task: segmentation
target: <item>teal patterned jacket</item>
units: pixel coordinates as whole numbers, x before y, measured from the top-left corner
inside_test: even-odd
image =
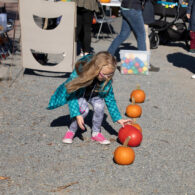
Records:
[[[77,117],[75,116],[81,115],[79,108],[78,99],[82,97],[84,93],[86,88],[81,88],[78,90],[72,93],[68,94],[65,85],[72,80],[78,77],[76,70],[74,70],[71,74],[69,78],[57,88],[53,95],[51,96],[47,109],[49,109],[49,110],[57,108],[66,104],[68,104],[70,114],[70,118]],[[110,115],[114,123],[122,118],[116,103],[112,86],[112,81],[110,80],[105,86],[103,91],[100,91],[98,95],[102,98],[104,99]],[[103,86],[104,82],[100,85]]]

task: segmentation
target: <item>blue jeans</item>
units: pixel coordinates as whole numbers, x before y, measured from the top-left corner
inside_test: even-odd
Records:
[[[145,51],[146,49],[145,33],[144,24],[142,13],[142,11],[133,9],[125,10],[121,9],[122,17],[123,15],[122,21],[122,25],[120,33],[113,41],[108,50],[113,56],[120,45],[122,43],[130,36],[131,30],[133,30],[136,36],[137,41],[138,49],[139,50]]]

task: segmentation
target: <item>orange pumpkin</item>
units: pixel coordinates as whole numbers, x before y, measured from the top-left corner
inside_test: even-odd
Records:
[[[128,165],[134,162],[135,157],[135,153],[133,149],[127,146],[128,143],[130,139],[130,136],[128,136],[125,141],[123,146],[121,146],[117,147],[114,153],[114,160],[117,164],[122,165]]]
[[[101,3],[110,3],[111,0],[100,0]]]
[[[137,123],[132,123],[131,125],[137,129],[142,133],[142,129],[140,125]]]
[[[130,97],[132,101],[132,97],[133,98],[135,99],[135,103],[143,103],[145,100],[145,96],[146,96],[144,91],[141,89],[140,88],[138,85],[137,89],[136,89],[132,91]]]
[[[126,109],[126,114],[128,117],[135,118],[140,117],[142,113],[142,109],[141,106],[140,106],[136,104],[131,104],[127,106]]]
[[[142,129],[140,125],[137,123],[136,122],[136,118],[133,118],[133,121],[131,125],[136,128],[142,133]]]

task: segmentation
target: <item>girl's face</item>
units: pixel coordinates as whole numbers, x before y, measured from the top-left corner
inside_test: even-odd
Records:
[[[103,66],[103,67],[100,72],[98,76],[97,77],[98,80],[101,81],[105,81],[103,80],[110,79],[114,74],[114,73],[113,69],[108,66]]]

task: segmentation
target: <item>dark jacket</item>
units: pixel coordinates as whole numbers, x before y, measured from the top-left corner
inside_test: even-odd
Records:
[[[142,0],[122,0],[121,7],[133,9],[141,10],[142,8]]]
[[[187,13],[190,14],[191,14],[190,23],[190,27],[189,25],[190,30],[195,32],[195,0],[189,0],[188,4]]]
[[[154,7],[151,1],[152,0],[146,0],[144,4],[143,12],[142,12],[143,14],[144,24],[147,24],[148,25],[154,22],[155,21],[154,16]]]

